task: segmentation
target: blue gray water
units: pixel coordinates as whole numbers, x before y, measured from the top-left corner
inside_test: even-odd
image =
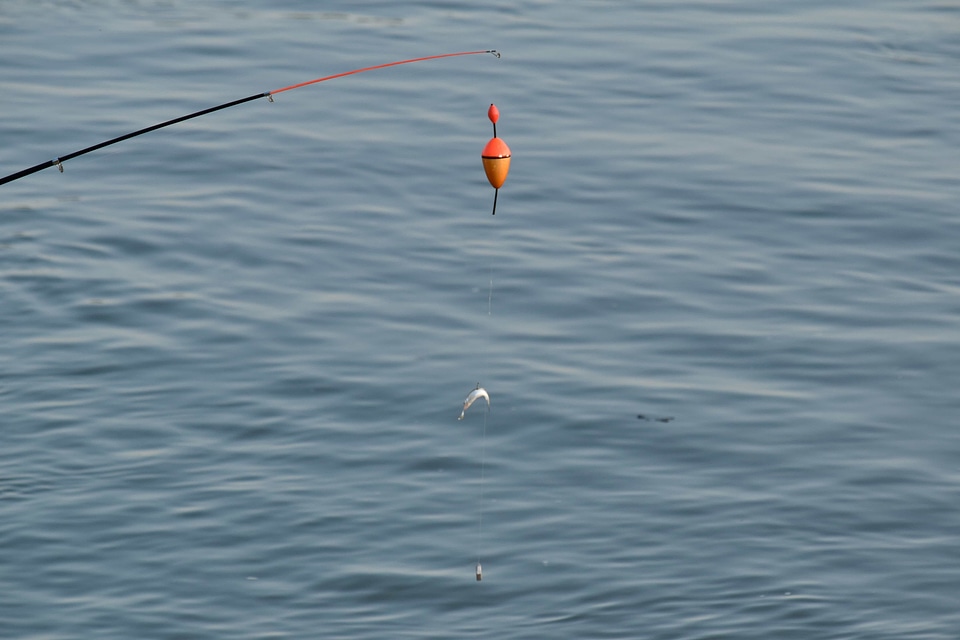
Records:
[[[197,109],[324,75],[409,57],[496,47],[504,55],[460,57],[366,73],[256,101],[128,141],[0,187],[0,637],[21,639],[240,638],[956,638],[960,630],[960,326],[960,5],[942,0],[822,2],[349,2],[44,0],[3,3],[0,19],[0,176]],[[494,217],[478,154],[492,133],[485,109],[493,101],[502,111],[498,131],[515,156]],[[492,395],[485,442],[483,411],[476,406],[458,423],[461,402],[479,380]],[[473,579],[479,555],[485,580]]]

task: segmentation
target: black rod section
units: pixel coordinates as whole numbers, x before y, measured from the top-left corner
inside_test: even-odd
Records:
[[[66,161],[131,138],[191,119],[247,102],[269,96],[270,92],[264,92],[229,102],[166,121],[105,141],[48,161],[6,176],[0,179],[0,185],[10,182],[53,166],[59,166]]]

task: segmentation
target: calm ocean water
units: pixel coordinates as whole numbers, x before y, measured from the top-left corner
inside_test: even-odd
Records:
[[[21,639],[240,638],[957,638],[960,633],[960,326],[960,5],[951,0],[820,2],[355,2],[40,1],[4,4],[0,16],[0,176],[197,109],[329,74],[410,57],[494,47],[504,55],[451,58],[366,73],[256,101],[128,141],[0,187],[0,637]],[[492,133],[485,109],[493,101],[502,111],[498,131],[515,156],[494,217],[478,154]],[[462,400],[479,380],[491,394],[490,414],[475,406],[458,422]]]

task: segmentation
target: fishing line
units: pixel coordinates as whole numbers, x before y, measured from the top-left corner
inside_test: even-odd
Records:
[[[490,409],[488,405],[484,413],[484,419],[482,440],[481,453],[481,470],[480,493],[479,500],[477,557],[476,572],[476,577],[479,582],[482,578],[482,569],[480,561],[483,538],[483,508],[484,492],[485,470],[485,441],[487,426],[487,418]]]
[[[496,50],[481,50],[450,53],[414,58],[365,67],[335,74],[252,95],[169,120],[122,135],[33,166],[0,178],[0,185],[22,178],[42,170],[56,165],[62,174],[64,162],[117,143],[166,127],[218,111],[263,98],[273,102],[273,95],[330,80],[373,70],[430,60],[460,56],[490,54],[500,59],[500,53]]]
[[[489,290],[488,299],[488,316],[492,316],[492,301],[493,279],[492,275],[493,269],[491,265],[490,270]]]
[[[489,257],[488,272],[489,279],[488,302],[488,317],[492,315],[492,304],[493,282],[494,261],[492,255]],[[486,252],[489,256],[491,252],[488,243]],[[487,234],[488,239],[493,234]],[[492,224],[492,217],[491,222]]]

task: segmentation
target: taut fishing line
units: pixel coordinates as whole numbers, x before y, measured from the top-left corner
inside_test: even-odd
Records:
[[[480,491],[479,500],[477,557],[476,570],[476,577],[479,582],[482,578],[482,567],[480,561],[483,539],[483,508],[484,492],[485,470],[485,438],[487,427],[487,420],[489,412],[489,404],[484,413],[484,419],[481,452],[481,470]]]
[[[331,75],[252,95],[166,121],[104,141],[8,175],[0,179],[0,185],[22,178],[42,170],[55,166],[62,172],[64,162],[117,143],[172,125],[258,99],[266,98],[273,103],[273,96],[280,93],[338,78],[378,69],[436,59],[481,54],[491,54],[499,58],[501,54],[496,50],[480,50],[441,54],[397,61],[356,69]]]

